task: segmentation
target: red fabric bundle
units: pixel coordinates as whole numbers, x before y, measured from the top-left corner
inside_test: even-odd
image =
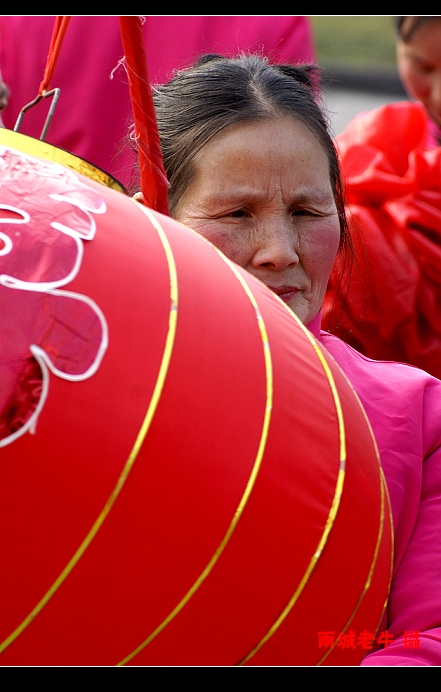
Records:
[[[336,140],[341,159],[350,226],[355,248],[356,261],[350,276],[343,273],[343,259],[338,258],[331,276],[323,308],[323,328],[336,334],[367,356],[378,359],[404,361],[417,366],[436,376],[441,376],[441,148],[428,146],[428,121],[423,107],[419,103],[399,102],[378,108],[355,118]]]

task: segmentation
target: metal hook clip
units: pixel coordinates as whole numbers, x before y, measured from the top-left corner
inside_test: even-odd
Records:
[[[40,94],[32,101],[27,104],[21,109],[14,127],[14,131],[18,132],[26,112],[35,105],[43,98],[53,97],[48,113],[48,114],[39,139],[44,142],[51,121],[53,116],[56,105],[61,92],[60,88],[55,88],[49,91],[44,91]]]

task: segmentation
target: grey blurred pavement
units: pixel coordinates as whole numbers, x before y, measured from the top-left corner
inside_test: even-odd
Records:
[[[407,97],[399,97],[395,94],[387,95],[388,94],[368,92],[364,93],[347,89],[331,89],[323,96],[323,100],[331,116],[331,121],[334,135],[339,134],[353,117],[359,113],[373,109],[386,104],[405,99]]]
[[[397,75],[393,73],[389,73],[369,71],[351,71],[340,69],[327,69],[326,74],[326,80],[323,92],[323,102],[330,115],[334,135],[339,134],[353,117],[359,113],[378,107],[385,104],[407,99],[406,95]]]

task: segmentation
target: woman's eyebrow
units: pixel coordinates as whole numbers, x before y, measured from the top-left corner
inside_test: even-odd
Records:
[[[335,200],[331,190],[326,189],[319,187],[321,188],[302,188],[298,189],[294,192],[292,197],[293,203],[305,202],[314,203],[322,203],[327,204],[334,203]]]
[[[250,199],[255,200],[265,199],[267,194],[265,190],[259,190],[252,187],[244,186],[239,187],[235,186],[233,190],[227,190],[223,191],[211,190],[207,197],[209,201],[218,203],[231,205],[243,203]],[[320,203],[329,204],[334,202],[334,198],[332,191],[322,188],[303,188],[294,190],[291,196],[291,203]]]

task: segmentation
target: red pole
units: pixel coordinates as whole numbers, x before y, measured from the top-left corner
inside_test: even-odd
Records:
[[[122,42],[125,58],[125,62],[129,83],[129,88],[134,120],[134,134],[137,142],[140,171],[140,185],[146,204],[151,208],[169,216],[168,199],[168,183],[164,168],[150,82],[148,72],[142,27],[142,20],[140,16],[119,16]]]

